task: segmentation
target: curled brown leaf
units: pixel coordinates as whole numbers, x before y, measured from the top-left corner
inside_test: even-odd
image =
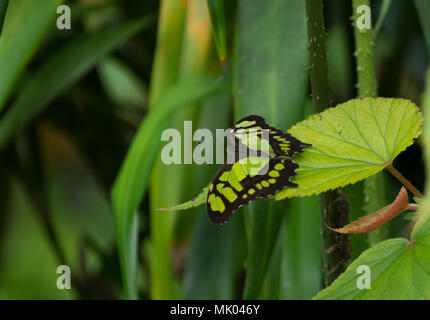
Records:
[[[392,219],[398,215],[402,212],[408,209],[409,205],[408,200],[408,195],[406,189],[402,187],[394,202],[388,205],[376,212],[365,216],[341,228],[333,228],[326,226],[331,230],[340,233],[346,234],[353,233],[353,234],[370,232],[376,229],[388,221]]]

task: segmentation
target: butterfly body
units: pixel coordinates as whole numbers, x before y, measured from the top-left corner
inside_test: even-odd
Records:
[[[295,153],[302,152],[304,147],[308,146],[292,136],[266,124],[264,118],[252,115],[238,121],[231,130],[232,136],[230,143],[230,151],[234,156],[234,163],[227,163],[222,166],[210,184],[206,204],[207,210],[210,221],[217,224],[225,223],[237,209],[253,200],[260,198],[267,198],[286,187],[297,187],[297,184],[290,182],[290,178],[294,176],[298,165],[293,162],[292,158]]]

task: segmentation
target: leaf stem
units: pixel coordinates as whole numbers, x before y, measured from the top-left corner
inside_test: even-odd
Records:
[[[407,180],[391,163],[386,166],[386,169],[398,179],[413,195],[419,198],[423,198],[424,197],[422,193],[408,180]]]

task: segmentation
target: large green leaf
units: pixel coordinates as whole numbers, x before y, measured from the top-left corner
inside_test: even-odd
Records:
[[[297,173],[291,180],[300,186],[297,188],[286,188],[275,195],[276,200],[298,196],[308,196],[354,183],[373,175],[384,169],[399,153],[407,148],[420,135],[423,118],[417,106],[408,100],[389,98],[365,98],[363,99],[354,99],[318,114],[314,114],[292,127],[288,132],[303,142],[310,143],[312,147],[306,147],[305,152],[295,156],[294,160],[299,166]],[[189,206],[197,206],[205,202],[204,194],[191,201],[175,207],[179,209],[185,209]]]
[[[313,145],[293,159],[299,166],[296,176],[292,180],[300,187],[284,189],[275,196],[276,200],[297,196],[306,196],[321,193],[328,190],[344,186],[361,180],[373,175],[382,170],[393,161],[398,154],[412,144],[415,138],[419,136],[423,119],[418,107],[408,100],[388,98],[366,98],[362,99],[354,99],[318,114],[314,115],[292,127],[288,132],[300,140]]]
[[[136,33],[149,24],[154,19],[146,17],[128,23],[118,27],[114,27],[94,34],[86,35],[72,41],[64,47],[57,50],[34,75],[9,109],[0,120],[0,149],[25,125],[30,121],[48,105],[54,99],[71,85],[75,81],[96,64],[102,56],[111,51],[128,38]]]
[[[430,219],[427,219],[425,223],[413,237],[411,241],[399,238],[387,240],[380,243],[362,253],[332,285],[319,293],[314,299],[430,299],[430,266],[428,262],[430,261]],[[358,267],[363,265],[370,267],[371,284],[370,289],[359,289],[357,285],[358,278],[363,274],[357,273]]]
[[[2,110],[16,81],[22,72],[26,64],[35,52],[45,33],[49,27],[55,28],[54,18],[57,6],[61,4],[62,0],[46,0],[42,1],[32,0],[15,0],[10,2],[4,24],[4,28],[0,40],[0,111]],[[7,2],[1,1],[5,4]]]
[[[400,238],[392,239],[381,242],[362,253],[332,285],[319,292],[314,299],[430,299],[430,248],[430,200],[428,187],[426,197],[420,209],[421,217],[416,223],[411,236],[411,241]],[[357,267],[367,265],[370,269],[371,284],[369,289],[358,289],[357,281],[361,274],[357,273]],[[424,133],[425,142],[430,141],[430,127],[426,119]],[[430,109],[430,91],[428,89],[424,103],[426,111]],[[430,151],[426,148],[427,174],[430,170]]]
[[[130,298],[136,298],[136,223],[136,211],[146,189],[153,164],[161,141],[160,136],[166,125],[166,120],[175,109],[194,102],[204,97],[224,89],[225,82],[209,76],[199,76],[183,82],[172,87],[155,103],[146,116],[134,138],[119,172],[112,189],[112,205],[115,213],[120,261],[126,292]],[[166,215],[167,213],[158,212],[157,214]]]

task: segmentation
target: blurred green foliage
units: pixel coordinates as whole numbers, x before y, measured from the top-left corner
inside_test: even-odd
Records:
[[[158,212],[155,208],[171,206],[194,196],[218,170],[218,165],[186,165],[166,167],[159,161],[160,133],[166,127],[183,128],[183,120],[193,120],[193,128],[229,128],[234,120],[253,113],[266,117],[269,123],[285,130],[311,112],[305,6],[298,0],[208,0],[126,0],[43,0],[11,0],[7,6],[0,6],[0,23],[6,12],[0,42],[0,299],[182,298],[197,299],[259,298],[264,299],[310,299],[321,289],[321,248],[318,200],[314,197],[276,202],[260,201],[235,213],[227,225],[216,226],[209,223],[203,206],[182,212]],[[375,43],[375,67],[380,96],[408,98],[420,106],[429,60],[430,32],[425,13],[430,9],[427,0],[404,1],[375,1],[372,8],[373,21],[380,27]],[[330,88],[335,105],[357,96],[353,29],[351,25],[352,1],[325,0],[324,4]],[[416,143],[396,159],[395,166],[422,191],[424,183],[421,147]],[[352,208],[350,221],[363,215],[363,187],[360,183],[343,189]],[[72,30],[58,30],[56,26],[56,7],[63,3],[71,6]],[[70,265],[72,273],[72,290],[58,290],[56,267],[61,264]],[[390,225],[389,237],[407,236],[412,231],[408,221],[399,217]],[[364,235],[352,235],[352,259],[369,246]],[[398,182],[386,176],[386,199],[393,199],[400,188]]]

